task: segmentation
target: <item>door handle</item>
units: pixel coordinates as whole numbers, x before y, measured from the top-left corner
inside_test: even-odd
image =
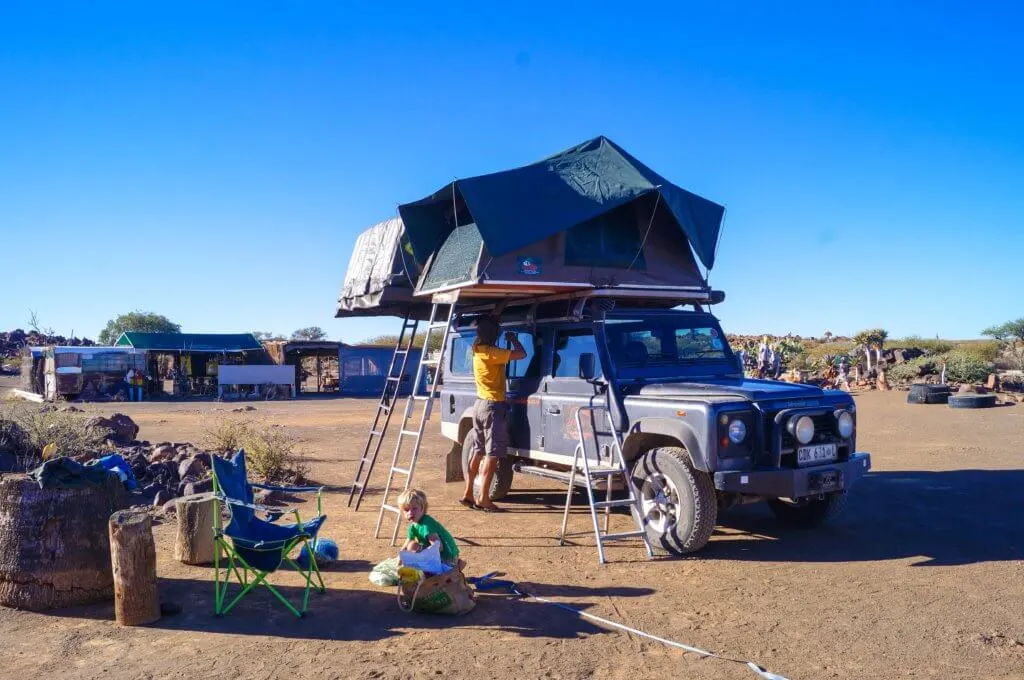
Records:
[[[555,405],[554,406],[550,406],[548,409],[548,413],[551,414],[560,414],[561,410],[559,406]]]

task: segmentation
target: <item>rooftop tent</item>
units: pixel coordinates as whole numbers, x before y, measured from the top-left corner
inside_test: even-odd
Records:
[[[415,293],[424,294],[460,288],[468,295],[477,296],[560,292],[590,288],[643,289],[662,288],[687,293],[708,290],[696,260],[711,268],[725,208],[668,182],[603,136],[531,165],[493,174],[457,180],[425,199],[398,207],[414,256],[424,266]]]
[[[402,317],[412,308],[415,315],[423,316],[422,309],[429,316],[429,305],[415,304],[413,297],[413,290],[420,271],[414,259],[400,218],[393,218],[374,225],[359,235],[350,260],[342,289],[337,302],[336,317],[393,315]]]

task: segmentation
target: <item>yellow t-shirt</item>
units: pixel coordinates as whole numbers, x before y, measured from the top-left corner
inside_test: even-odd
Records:
[[[506,396],[506,373],[505,366],[509,363],[512,350],[487,345],[475,344],[473,348],[472,360],[478,398],[496,401],[504,401]]]

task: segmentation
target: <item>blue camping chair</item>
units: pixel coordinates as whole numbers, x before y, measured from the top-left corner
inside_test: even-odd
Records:
[[[265,585],[296,617],[302,617],[307,609],[310,589],[316,587],[319,592],[325,592],[325,587],[315,559],[309,559],[307,568],[300,567],[289,555],[297,547],[305,546],[311,556],[317,534],[327,517],[322,514],[322,487],[283,487],[248,483],[244,450],[239,450],[231,460],[212,455],[214,500],[215,576],[215,613],[219,616],[225,615],[247,594],[258,585]],[[297,509],[272,508],[254,504],[253,488],[292,493],[317,493],[317,516],[303,522]],[[266,578],[286,562],[305,577],[306,583],[301,611],[292,605]],[[226,606],[225,602],[232,572],[243,588]],[[230,523],[222,527],[221,503],[230,511]],[[286,514],[295,514],[295,524],[279,524],[275,522]],[[222,574],[222,552],[227,555]],[[266,520],[256,513],[266,513]]]

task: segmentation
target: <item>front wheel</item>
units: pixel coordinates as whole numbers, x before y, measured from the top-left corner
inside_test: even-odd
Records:
[[[500,500],[506,496],[511,489],[514,475],[512,460],[507,456],[499,459],[491,485],[489,497],[492,501]],[[473,431],[466,433],[462,448],[462,466],[464,477],[469,478],[469,465],[473,450]],[[479,475],[474,481],[474,497],[479,498],[481,494],[481,479]]]
[[[847,498],[846,492],[841,491],[825,495],[823,498],[815,498],[794,500],[786,499],[767,499],[768,506],[780,522],[790,526],[806,528],[820,525],[838,516],[846,506]]]
[[[632,473],[633,482],[638,493],[648,538],[652,545],[676,554],[692,553],[704,547],[709,540],[717,521],[717,504],[714,486],[709,475],[695,468],[687,451],[678,447],[662,447],[647,452],[636,461]]]

